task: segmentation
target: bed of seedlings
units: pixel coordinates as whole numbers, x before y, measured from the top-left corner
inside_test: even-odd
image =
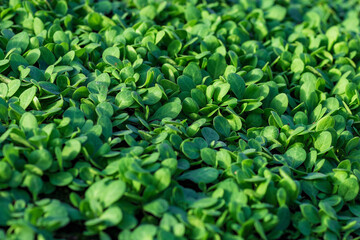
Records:
[[[121,1],[67,0],[0,0],[0,240],[98,239],[105,240],[159,240],[326,239],[359,239],[360,231],[359,179],[360,175],[360,95],[360,3],[356,0],[172,0],[127,0]]]

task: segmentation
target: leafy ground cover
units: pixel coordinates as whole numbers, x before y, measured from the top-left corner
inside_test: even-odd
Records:
[[[360,174],[359,108],[360,68],[359,1],[291,0],[236,1],[176,0],[172,1],[150,0],[103,1],[81,0],[5,0],[0,3],[0,239],[74,239],[165,240],[204,239],[227,240],[256,239],[358,239],[360,232],[359,178]]]

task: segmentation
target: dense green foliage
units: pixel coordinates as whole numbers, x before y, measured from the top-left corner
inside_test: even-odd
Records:
[[[236,1],[176,0],[170,1],[154,0],[97,1],[89,0],[0,0],[0,239],[16,240],[53,239],[185,240],[297,239],[351,239],[360,235],[360,200],[359,196],[360,162],[360,72],[360,29],[359,25],[360,3],[356,0],[240,0]]]

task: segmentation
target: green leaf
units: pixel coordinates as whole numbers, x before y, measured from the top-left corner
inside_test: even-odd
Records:
[[[224,56],[219,53],[214,53],[209,59],[208,61],[207,70],[214,79],[216,79],[220,77],[225,71],[226,65],[227,67],[226,61]]]
[[[64,112],[63,116],[64,118],[66,117],[70,118],[70,124],[74,127],[82,127],[85,122],[84,115],[84,114],[82,111],[75,107],[70,107]]]
[[[263,78],[264,74],[262,70],[257,68],[255,68],[247,73],[244,77],[244,79],[247,85],[253,84],[258,82]]]
[[[95,109],[96,112],[99,117],[101,116],[105,116],[106,117],[111,118],[114,113],[114,111],[112,105],[108,102],[102,102],[98,104]]]
[[[298,228],[301,233],[306,236],[309,236],[311,233],[311,225],[309,221],[305,219],[301,219],[298,224]]]
[[[113,129],[112,123],[109,117],[104,116],[100,116],[98,120],[98,124],[102,127],[102,135],[107,139],[111,137],[113,132],[112,127]]]
[[[245,91],[245,82],[242,77],[234,73],[232,73],[227,76],[227,80],[231,87],[231,91],[234,93],[238,100],[241,100]]]
[[[196,85],[201,84],[202,80],[202,75],[201,71],[199,67],[196,63],[192,62],[190,62],[185,68],[183,72],[184,75],[191,77],[193,81]]]
[[[6,46],[6,51],[8,52],[13,49],[16,49],[16,52],[20,54],[24,52],[27,48],[29,44],[29,35],[24,31],[13,36],[8,42]]]
[[[0,183],[6,183],[9,179],[10,181],[10,179],[12,175],[12,170],[10,166],[7,162],[4,161],[0,161]]]
[[[204,208],[202,209],[208,208],[212,206],[218,202],[218,199],[214,198],[210,198],[210,197],[208,198],[202,198],[192,203],[190,207],[193,208]]]
[[[185,75],[181,75],[183,76],[179,76],[179,79],[178,77],[177,82],[179,86],[182,91],[190,91],[194,88],[196,87],[196,86],[193,80],[189,77]]]
[[[306,152],[303,148],[299,147],[296,146],[291,148],[285,152],[284,156],[286,160],[291,167],[296,168],[300,166],[306,159]]]
[[[37,149],[39,150],[32,151],[29,156],[29,161],[30,163],[35,165],[38,167],[43,171],[48,169],[51,167],[53,162],[53,158],[51,154],[48,150],[44,149]]]
[[[173,102],[164,104],[164,105],[157,109],[153,115],[151,116],[149,120],[159,120],[165,118],[176,118],[180,113],[182,109],[182,105],[180,104],[176,101]]]
[[[318,121],[318,123],[316,125],[316,131],[322,131],[326,130],[330,128],[333,128],[335,126],[335,122],[334,118],[330,116],[327,116]]]
[[[230,84],[226,83],[220,83],[215,85],[215,90],[213,96],[214,100],[217,102],[221,102],[223,99],[227,94],[230,89]]]
[[[37,91],[37,89],[36,87],[32,87],[25,90],[25,91],[21,93],[19,97],[20,105],[25,111],[27,108],[33,100]]]
[[[143,95],[142,99],[144,104],[147,105],[152,105],[160,101],[162,97],[162,93],[161,89],[157,86],[154,87],[148,88],[147,87],[147,92]]]
[[[32,113],[28,112],[27,112],[22,115],[22,116],[19,123],[20,127],[26,132],[29,132],[37,130],[38,126],[38,123],[36,118]]]
[[[49,82],[47,82],[41,81],[40,83],[39,81],[39,86],[47,93],[49,94],[58,95],[60,94],[60,90],[58,86]]]
[[[328,29],[327,28],[326,35],[327,39],[328,37],[328,46],[327,48],[329,51],[337,40],[340,34],[338,26],[333,26]]]
[[[280,93],[282,94],[278,94],[275,98],[273,98],[270,104],[271,109],[272,108],[280,115],[284,114],[286,110],[288,107],[288,98],[286,94],[284,93]]]
[[[218,141],[220,138],[217,132],[213,129],[208,127],[203,127],[205,128],[202,128],[201,132],[203,136],[208,143],[211,143],[213,141]]]
[[[21,66],[26,67],[29,65],[25,58],[20,55],[16,53],[13,53],[10,57],[10,65],[13,71],[17,73],[19,72],[18,68]]]
[[[216,151],[212,149],[208,148],[202,148],[200,152],[201,158],[205,163],[211,166],[215,167],[217,164],[216,155]]]
[[[33,49],[29,51],[26,55],[25,59],[28,63],[30,65],[34,65],[38,60],[40,58],[41,52],[39,49]]]
[[[49,176],[51,184],[55,185],[56,186],[64,186],[68,185],[73,181],[73,177],[71,173],[67,172],[57,172],[59,173],[50,174]]]
[[[63,160],[66,161],[70,161],[75,159],[80,152],[81,150],[81,144],[78,140],[74,139],[71,139],[66,142],[61,154]]]
[[[206,183],[206,184],[214,182],[218,177],[219,173],[217,172],[219,171],[214,168],[208,167],[205,167],[194,170],[191,170],[186,172],[180,176],[179,175],[178,180],[188,180],[192,181],[196,183]]]
[[[131,239],[153,240],[157,232],[157,227],[153,225],[149,224],[143,224],[141,225],[135,229],[131,235]]]
[[[304,217],[305,218],[310,222],[313,224],[321,223],[320,222],[320,217],[318,213],[318,211],[313,205],[306,203],[300,205],[301,212]]]
[[[266,10],[266,15],[265,15],[267,19],[275,20],[280,21],[281,21],[285,18],[287,11],[288,10],[284,7],[280,5],[275,5]]]
[[[186,21],[198,20],[201,16],[201,13],[199,9],[198,9],[193,5],[189,4],[185,9],[186,9],[185,12],[185,17]]]
[[[25,176],[23,183],[24,187],[25,185],[33,195],[35,197],[42,191],[43,187],[43,182],[40,177],[34,174],[29,174]]]
[[[44,24],[40,18],[36,17],[34,19],[33,27],[35,35],[39,35],[44,29]]]
[[[332,137],[331,133],[327,131],[322,131],[316,139],[314,143],[314,148],[321,152],[325,151],[330,148],[330,147],[332,143]]]
[[[102,23],[103,19],[101,15],[99,13],[95,12],[91,12],[88,16],[87,22],[88,22],[90,28],[91,28],[96,31],[99,31],[101,28]]]
[[[343,201],[350,201],[354,199],[358,196],[359,190],[359,184],[356,178],[351,177],[349,178],[340,183],[338,190],[338,194],[345,200]]]
[[[226,137],[228,137],[230,135],[231,127],[226,118],[225,118],[221,116],[216,116],[214,119],[214,124],[213,122],[216,131],[220,134]]]
[[[162,199],[157,199],[144,205],[144,211],[148,212],[157,217],[160,217],[168,210],[169,206],[166,200]]]
[[[182,45],[180,41],[176,39],[172,41],[168,46],[168,52],[170,57],[173,57],[179,53],[182,47]]]
[[[8,83],[8,90],[7,97],[11,97],[12,96],[17,92],[20,87],[21,83],[20,80],[16,79],[11,81]]]
[[[101,179],[103,180],[101,180],[96,182],[90,186],[87,190],[85,194],[86,198],[95,200],[100,202],[104,207],[108,207],[110,206],[121,198],[125,192],[126,188],[126,186],[124,182],[120,180]],[[113,190],[116,189],[116,191]]]
[[[185,155],[186,156],[191,159],[197,159],[200,155],[199,150],[196,145],[195,143],[191,142],[185,142],[182,146],[182,150]]]
[[[304,64],[302,60],[298,58],[297,58],[293,60],[291,66],[291,71],[295,73],[302,73],[304,70]]]
[[[156,10],[155,6],[151,5],[147,5],[147,6],[141,9],[140,12],[140,16],[141,16],[145,18],[151,19],[151,20],[155,18],[156,16]]]
[[[160,192],[164,190],[170,185],[171,179],[171,173],[169,169],[167,168],[161,168],[155,172],[154,177],[154,178],[156,182],[156,188],[158,192]]]
[[[262,133],[265,138],[269,140],[273,140],[278,138],[279,136],[279,130],[274,126],[268,126],[263,129],[263,133]]]
[[[117,94],[115,99],[115,103],[117,104],[120,109],[124,109],[129,107],[135,102],[134,98],[131,95],[132,92],[129,90],[123,90]]]
[[[115,226],[119,224],[123,218],[123,214],[120,208],[116,206],[111,206],[101,214],[100,219],[104,221],[104,222],[108,227]]]
[[[120,58],[120,51],[118,47],[110,47],[106,49],[105,49],[102,55],[103,60],[107,63],[111,65],[114,65],[108,60],[111,59],[106,57],[111,56],[118,59]]]
[[[55,8],[55,12],[58,14],[62,15],[66,15],[67,11],[68,11],[68,7],[66,1],[64,0],[60,0],[62,1],[58,1]]]
[[[198,113],[199,109],[199,107],[196,102],[196,101],[189,97],[185,98],[182,104],[182,108],[184,113],[187,114]]]

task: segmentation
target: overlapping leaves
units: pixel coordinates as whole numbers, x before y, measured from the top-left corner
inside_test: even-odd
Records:
[[[12,0],[1,3],[0,26],[0,190],[0,239],[53,239],[68,238],[133,239],[262,239],[299,238],[350,239],[360,234],[359,216],[360,142],[359,134],[360,90],[359,59],[359,9],[357,1],[186,1],[81,1],[28,1]]]

